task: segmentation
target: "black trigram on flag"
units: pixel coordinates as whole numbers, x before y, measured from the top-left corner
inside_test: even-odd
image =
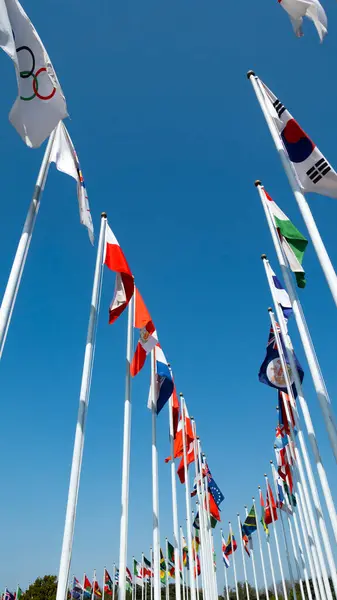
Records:
[[[276,99],[273,104],[274,107],[279,117],[281,117],[283,113],[286,109],[284,105],[281,103],[279,99]]]
[[[315,163],[307,172],[307,175],[314,184],[318,183],[331,169],[330,165],[329,164],[323,156],[322,158]]]

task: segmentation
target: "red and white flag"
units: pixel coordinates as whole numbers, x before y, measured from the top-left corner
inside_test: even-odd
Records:
[[[189,465],[195,461],[194,445],[194,441],[189,444],[189,447],[187,444],[186,453],[186,457],[187,469]],[[185,483],[185,467],[184,456],[182,456],[181,460],[178,467],[177,472],[178,475],[181,483]]]
[[[131,376],[134,377],[138,374],[143,367],[145,363],[147,355],[153,350],[158,343],[158,335],[150,315],[139,291],[136,287],[135,289],[135,312],[134,327],[140,329],[140,336],[130,368]]]
[[[280,4],[288,14],[296,36],[301,38],[303,35],[302,26],[304,17],[309,18],[314,24],[318,33],[321,43],[327,33],[327,17],[323,7],[318,0],[278,0]]]
[[[109,323],[111,324],[115,322],[125,309],[129,303],[134,291],[134,278],[127,262],[124,254],[114,234],[107,223],[106,225],[104,263],[109,269],[117,273],[116,277],[115,288],[113,299],[109,308]]]
[[[174,439],[174,458],[179,458],[183,456],[183,433],[184,421],[185,423],[186,448],[189,448],[189,446],[194,440],[194,435],[191,420],[188,413],[186,402],[185,403],[184,416],[181,414],[180,418]],[[173,459],[171,456],[164,460],[168,462]]]

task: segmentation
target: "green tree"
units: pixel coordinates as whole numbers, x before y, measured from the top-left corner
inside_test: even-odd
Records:
[[[23,594],[21,600],[56,600],[57,580],[57,576],[53,575],[47,575],[42,578],[38,577],[28,588]]]

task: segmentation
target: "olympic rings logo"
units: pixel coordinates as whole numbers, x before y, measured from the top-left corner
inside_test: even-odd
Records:
[[[48,96],[44,96],[39,93],[39,87],[38,78],[40,74],[48,70],[44,67],[38,69],[34,74],[36,64],[35,57],[31,49],[27,46],[22,46],[16,49],[17,53],[21,51],[26,50],[29,54],[32,61],[32,65],[30,70],[26,71],[20,71],[20,77],[23,79],[29,79],[31,76],[33,79],[32,83],[33,93],[31,96],[25,97],[20,95],[20,99],[24,101],[31,101],[36,97],[42,100],[49,100],[55,95],[56,91],[56,86]]]

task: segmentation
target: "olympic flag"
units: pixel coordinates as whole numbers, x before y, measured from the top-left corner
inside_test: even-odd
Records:
[[[60,121],[68,115],[65,98],[48,55],[33,25],[17,0],[0,0],[0,45],[13,61],[15,65],[18,87],[18,96],[10,112],[9,119],[26,144],[31,147],[39,147],[50,134]]]

